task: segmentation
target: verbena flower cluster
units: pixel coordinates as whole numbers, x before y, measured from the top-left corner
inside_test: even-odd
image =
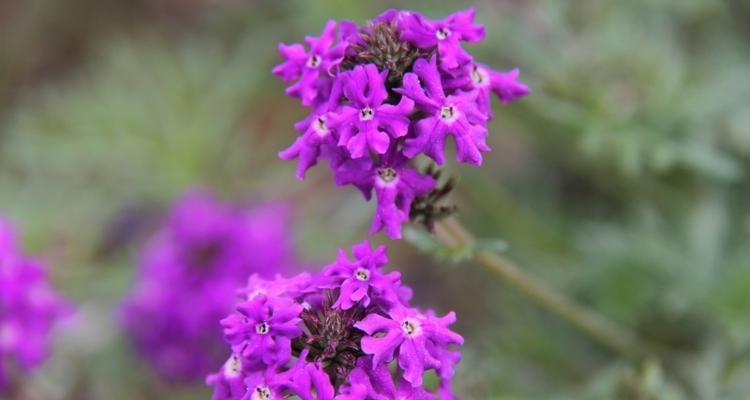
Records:
[[[52,329],[55,323],[72,310],[71,306],[60,297],[53,288],[42,264],[25,256],[17,245],[14,232],[9,223],[0,218],[0,396],[7,390],[12,375],[8,371],[20,371],[27,372],[40,364],[49,354]]]
[[[462,46],[462,42],[477,43],[485,37],[484,27],[474,23],[475,11],[471,9],[455,13],[441,20],[432,20],[412,11],[388,10],[362,27],[350,22],[329,21],[319,37],[306,36],[305,44],[280,45],[279,50],[285,61],[273,69],[273,73],[292,85],[285,91],[289,96],[296,97],[311,111],[309,116],[294,126],[301,134],[291,146],[279,154],[282,159],[299,159],[297,178],[303,179],[307,170],[323,159],[327,159],[338,185],[353,185],[361,190],[368,201],[375,191],[377,206],[371,231],[376,232],[384,229],[391,239],[401,238],[401,225],[409,220],[411,205],[416,198],[427,196],[437,186],[434,178],[417,170],[411,161],[423,153],[439,165],[444,164],[446,139],[451,136],[455,142],[457,162],[481,165],[482,153],[491,150],[486,142],[487,122],[492,118],[489,93],[494,92],[503,104],[528,94],[529,88],[518,80],[519,70],[497,71],[475,61]]]
[[[254,400],[285,399],[292,395],[304,400],[429,399],[454,399],[450,382],[460,357],[456,347],[463,343],[462,337],[448,328],[456,320],[453,312],[439,318],[433,311],[422,312],[410,305],[411,290],[401,283],[399,271],[386,272],[382,269],[388,261],[384,245],[374,249],[366,241],[353,247],[353,260],[341,249],[338,259],[315,276],[306,273],[290,278],[263,279],[255,275],[251,276],[234,313],[221,321],[226,342],[231,346],[232,354],[219,372],[208,377],[207,382],[215,387],[213,399]],[[424,379],[426,371],[433,371],[439,382],[435,388],[427,388]]]
[[[235,291],[244,285],[248,276],[255,273],[265,276],[288,270],[294,261],[287,227],[289,220],[287,209],[281,205],[268,205],[247,209],[221,203],[205,192],[192,191],[178,201],[163,227],[147,248],[132,292],[123,304],[121,319],[125,329],[139,352],[164,379],[173,382],[200,381],[226,358],[226,351],[218,321],[230,312],[236,300]]]

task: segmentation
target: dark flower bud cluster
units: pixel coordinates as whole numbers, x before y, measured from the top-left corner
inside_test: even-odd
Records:
[[[475,12],[471,9],[452,14],[442,20],[431,20],[413,11],[388,10],[362,27],[348,21],[329,21],[320,36],[306,38],[307,44],[280,45],[279,50],[285,61],[273,69],[273,73],[290,84],[287,94],[300,100],[312,113],[294,126],[301,134],[291,146],[279,154],[284,159],[299,159],[297,178],[303,179],[307,170],[323,159],[328,160],[337,185],[352,185],[360,189],[368,201],[375,191],[377,205],[371,232],[385,230],[391,239],[401,238],[401,227],[414,215],[424,214],[429,208],[424,205],[415,213],[412,207],[415,200],[429,201],[437,183],[433,177],[416,170],[414,160],[423,154],[439,165],[445,164],[446,139],[451,136],[456,146],[456,161],[479,166],[482,162],[482,153],[491,151],[486,142],[488,121],[492,118],[489,93],[495,93],[504,104],[530,93],[528,87],[517,80],[520,72],[516,69],[505,72],[496,71],[476,62],[462,47],[463,42],[476,43],[484,39],[484,27],[474,23]],[[441,217],[439,213],[423,218],[428,221]]]
[[[409,304],[411,290],[402,284],[399,272],[385,272],[382,268],[388,261],[385,246],[373,250],[366,241],[353,247],[353,261],[342,249],[337,260],[316,275],[302,274],[288,279],[278,276],[272,280],[265,280],[256,275],[251,276],[234,313],[221,321],[226,342],[231,346],[232,354],[219,372],[208,377],[207,382],[215,388],[213,400],[242,399],[259,400],[297,398],[305,400],[430,399],[453,399],[451,380],[460,357],[456,347],[463,344],[463,338],[448,328],[455,320],[454,312],[440,318],[433,311],[421,312]],[[426,388],[423,377],[431,369],[440,380],[437,388]]]

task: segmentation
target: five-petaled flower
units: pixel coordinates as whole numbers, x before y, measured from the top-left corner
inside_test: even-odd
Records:
[[[379,268],[387,263],[386,246],[380,246],[373,251],[367,241],[353,246],[354,261],[350,261],[343,250],[339,252],[338,259],[326,269],[326,274],[334,279],[336,286],[340,288],[339,297],[332,306],[347,310],[358,304],[364,307],[368,307],[373,299],[393,304],[399,301],[399,295],[395,290],[400,282],[400,272],[394,271],[386,274]]]
[[[284,298],[271,298],[261,295],[252,300],[237,307],[238,314],[233,314],[221,321],[224,331],[225,338],[230,344],[241,345],[242,355],[248,358],[256,358],[266,364],[281,363],[287,362],[291,356],[290,344],[292,339],[301,333],[298,325],[301,321],[299,317],[303,306]]]
[[[339,24],[339,37],[347,36],[350,24],[346,23],[338,24],[334,21],[328,21],[319,37],[308,36],[304,39],[310,49],[306,51],[304,46],[300,44],[287,45],[283,43],[279,45],[279,51],[287,60],[273,69],[273,73],[278,76],[286,82],[297,81],[285,91],[290,96],[300,98],[303,104],[307,106],[312,106],[325,95],[325,89],[330,86],[330,71],[342,61],[348,42],[340,40],[336,43],[336,29]]]
[[[362,351],[373,356],[373,364],[378,365],[382,362],[387,362],[397,358],[399,366],[404,370],[404,378],[414,386],[421,386],[424,370],[430,368],[440,368],[444,361],[451,361],[446,358],[446,354],[436,350],[442,345],[454,344],[458,345],[463,344],[463,337],[449,330],[447,326],[455,322],[455,314],[451,312],[445,316],[440,318],[430,315],[424,315],[415,310],[404,307],[394,307],[388,313],[388,317],[377,314],[371,314],[354,326],[369,334],[362,341]]]
[[[410,99],[404,98],[397,104],[393,105],[384,103],[389,95],[384,84],[388,71],[379,71],[374,64],[359,65],[345,75],[344,94],[349,103],[341,107],[339,113],[333,113],[331,117],[332,126],[339,132],[339,145],[345,146],[352,158],[357,159],[367,155],[368,150],[376,154],[382,154],[386,152],[392,139],[403,137],[408,133],[409,121],[408,117],[413,108],[414,104]]]
[[[484,38],[485,32],[484,27],[474,23],[475,12],[474,8],[463,11],[457,12],[441,20],[433,21],[415,12],[404,12],[402,17],[399,21],[402,32],[401,37],[406,40],[421,48],[429,48],[436,47],[440,57],[441,67],[447,70],[452,70],[471,61],[472,57],[462,48],[460,41],[473,42],[479,42]]]
[[[436,65],[436,58],[432,57],[429,62],[423,59],[417,60],[414,66],[414,72],[405,74],[403,88],[395,89],[400,93],[413,99],[420,108],[429,115],[418,121],[415,127],[415,137],[407,139],[404,148],[404,155],[411,158],[423,152],[440,165],[444,163],[445,138],[448,134],[454,137],[457,151],[456,160],[480,166],[482,159],[481,152],[490,150],[485,141],[487,133],[486,125],[487,115],[481,112],[476,103],[478,92],[474,91],[465,92],[459,91],[452,95],[446,95],[441,82],[440,74]]]

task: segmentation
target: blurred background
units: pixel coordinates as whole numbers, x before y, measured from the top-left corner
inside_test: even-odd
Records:
[[[327,19],[351,19],[360,24],[389,6],[414,9],[436,18],[470,5],[478,8],[478,22],[486,24],[487,40],[469,48],[476,58],[498,69],[519,68],[533,95],[505,107],[496,106],[488,140],[493,149],[481,168],[449,164],[447,170],[459,183],[453,195],[462,221],[482,238],[505,240],[508,255],[535,276],[673,352],[674,356],[633,363],[615,355],[472,263],[434,259],[404,241],[390,244],[391,266],[405,271],[404,281],[415,288],[415,304],[458,313],[457,330],[465,336],[464,358],[454,381],[464,399],[748,399],[750,384],[750,165],[750,2],[743,0],[707,0],[402,2],[185,0],[0,0],[0,210],[22,228],[25,248],[49,261],[56,285],[80,307],[75,320],[57,333],[55,355],[26,383],[39,399],[208,399],[211,391],[200,384],[190,387],[163,384],[135,355],[113,321],[113,311],[132,283],[140,249],[173,199],[194,185],[211,188],[224,199],[286,200],[295,206],[294,240],[303,259],[319,266],[334,259],[335,249],[365,238],[373,208],[353,188],[334,188],[327,168],[314,168],[303,183],[294,179],[295,162],[282,162],[275,155],[297,137],[292,124],[306,115],[297,101],[284,97],[284,85],[269,73],[279,61],[277,42],[299,42],[305,34],[317,35]]]

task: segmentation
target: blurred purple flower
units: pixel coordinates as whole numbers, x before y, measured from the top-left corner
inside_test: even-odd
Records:
[[[253,273],[268,276],[288,270],[294,263],[288,230],[289,212],[283,205],[270,204],[252,209],[244,209],[220,203],[206,192],[192,191],[178,201],[164,226],[147,247],[131,293],[124,302],[120,315],[122,324],[139,353],[165,380],[173,382],[188,382],[200,380],[226,356],[219,321],[229,313],[237,297],[237,290],[244,285],[248,276]]]
[[[72,312],[72,307],[59,296],[53,288],[43,265],[25,256],[17,245],[13,229],[8,222],[0,217],[0,396],[7,388],[10,377],[6,375],[5,368],[11,364],[18,367],[20,371],[28,373],[43,362],[50,353],[52,327],[63,317]]]

